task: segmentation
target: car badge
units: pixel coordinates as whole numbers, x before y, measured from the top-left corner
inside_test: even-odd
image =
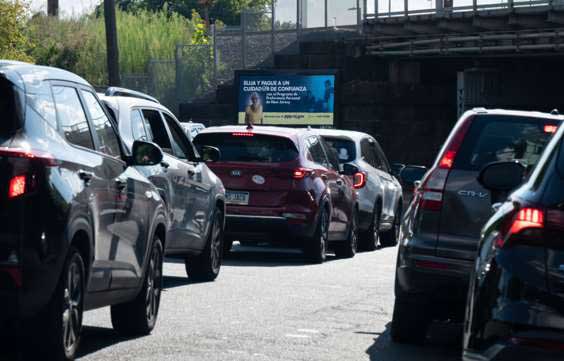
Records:
[[[265,178],[263,176],[259,175],[253,175],[252,179],[255,184],[261,185],[265,184]]]
[[[232,170],[231,172],[231,176],[236,177],[240,177],[242,174],[243,173],[239,170]]]

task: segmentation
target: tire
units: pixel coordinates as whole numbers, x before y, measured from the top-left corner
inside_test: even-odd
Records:
[[[306,243],[304,249],[305,256],[313,263],[320,264],[326,261],[327,256],[328,238],[328,232],[330,219],[329,218],[329,213],[325,207],[322,208],[317,227],[314,237],[310,239],[306,240]]]
[[[360,243],[359,248],[363,251],[373,251],[377,249],[380,243],[380,236],[379,231],[381,211],[381,207],[379,203],[375,203],[373,214],[373,219],[369,228],[369,229],[361,234]]]
[[[74,360],[80,343],[80,336],[82,328],[85,281],[85,267],[83,259],[76,247],[71,247],[63,268],[59,282],[51,300],[44,310],[26,326],[26,332],[29,336],[24,353],[24,359],[43,359],[47,354],[50,360],[59,361]]]
[[[213,281],[218,277],[221,267],[223,251],[223,214],[219,209],[215,209],[210,232],[206,246],[203,252],[198,256],[187,257],[185,261],[185,267],[189,279],[200,282],[209,282]]]
[[[399,235],[401,226],[402,212],[402,206],[400,201],[396,207],[394,222],[392,228],[388,231],[381,234],[380,240],[382,247],[392,247],[397,245],[399,239]]]
[[[111,306],[111,319],[114,330],[124,336],[140,336],[150,334],[156,324],[162,291],[162,286],[163,248],[159,237],[155,235],[150,253],[142,289],[134,300],[126,303]]]
[[[353,258],[356,254],[358,246],[358,212],[354,211],[352,219],[351,226],[348,237],[346,241],[335,246],[335,253],[338,258]]]
[[[422,345],[425,341],[428,328],[431,320],[429,314],[426,310],[428,303],[420,296],[416,296],[410,295],[408,301],[406,296],[396,296],[395,301],[392,321],[391,326],[391,337],[393,342],[404,344]]]

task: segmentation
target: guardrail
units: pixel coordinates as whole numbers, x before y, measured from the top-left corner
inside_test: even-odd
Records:
[[[374,13],[365,12],[365,20],[372,20],[384,18],[390,18],[405,17],[423,15],[433,15],[439,17],[447,16],[454,13],[473,12],[480,12],[496,10],[506,10],[511,11],[516,9],[547,10],[557,9],[564,10],[564,0],[502,0],[498,1],[492,0],[395,0],[374,0]],[[420,4],[426,2],[434,2],[434,7],[432,4],[427,8],[422,8]],[[403,1],[403,8],[398,10],[393,6]],[[364,0],[366,4],[373,0]],[[466,3],[466,5],[457,5],[457,3]],[[367,5],[364,9],[370,9]]]

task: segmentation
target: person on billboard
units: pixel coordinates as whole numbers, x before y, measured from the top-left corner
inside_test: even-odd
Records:
[[[250,100],[250,104],[246,107],[245,112],[245,124],[250,127],[257,124],[262,124],[264,116],[263,113],[263,109],[262,105],[260,101],[260,96],[255,92],[251,94]]]
[[[330,80],[326,80],[328,81],[325,81],[325,92],[323,106],[323,110],[326,112],[332,112],[333,110],[334,96],[334,86],[333,88],[332,83]]]

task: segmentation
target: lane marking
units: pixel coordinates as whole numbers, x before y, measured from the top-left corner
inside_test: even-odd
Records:
[[[303,339],[307,338],[311,338],[312,337],[308,335],[292,334],[286,334],[285,337],[292,338],[299,338]]]
[[[313,329],[298,329],[297,331],[301,333],[305,333],[318,334],[320,333],[320,331]]]

